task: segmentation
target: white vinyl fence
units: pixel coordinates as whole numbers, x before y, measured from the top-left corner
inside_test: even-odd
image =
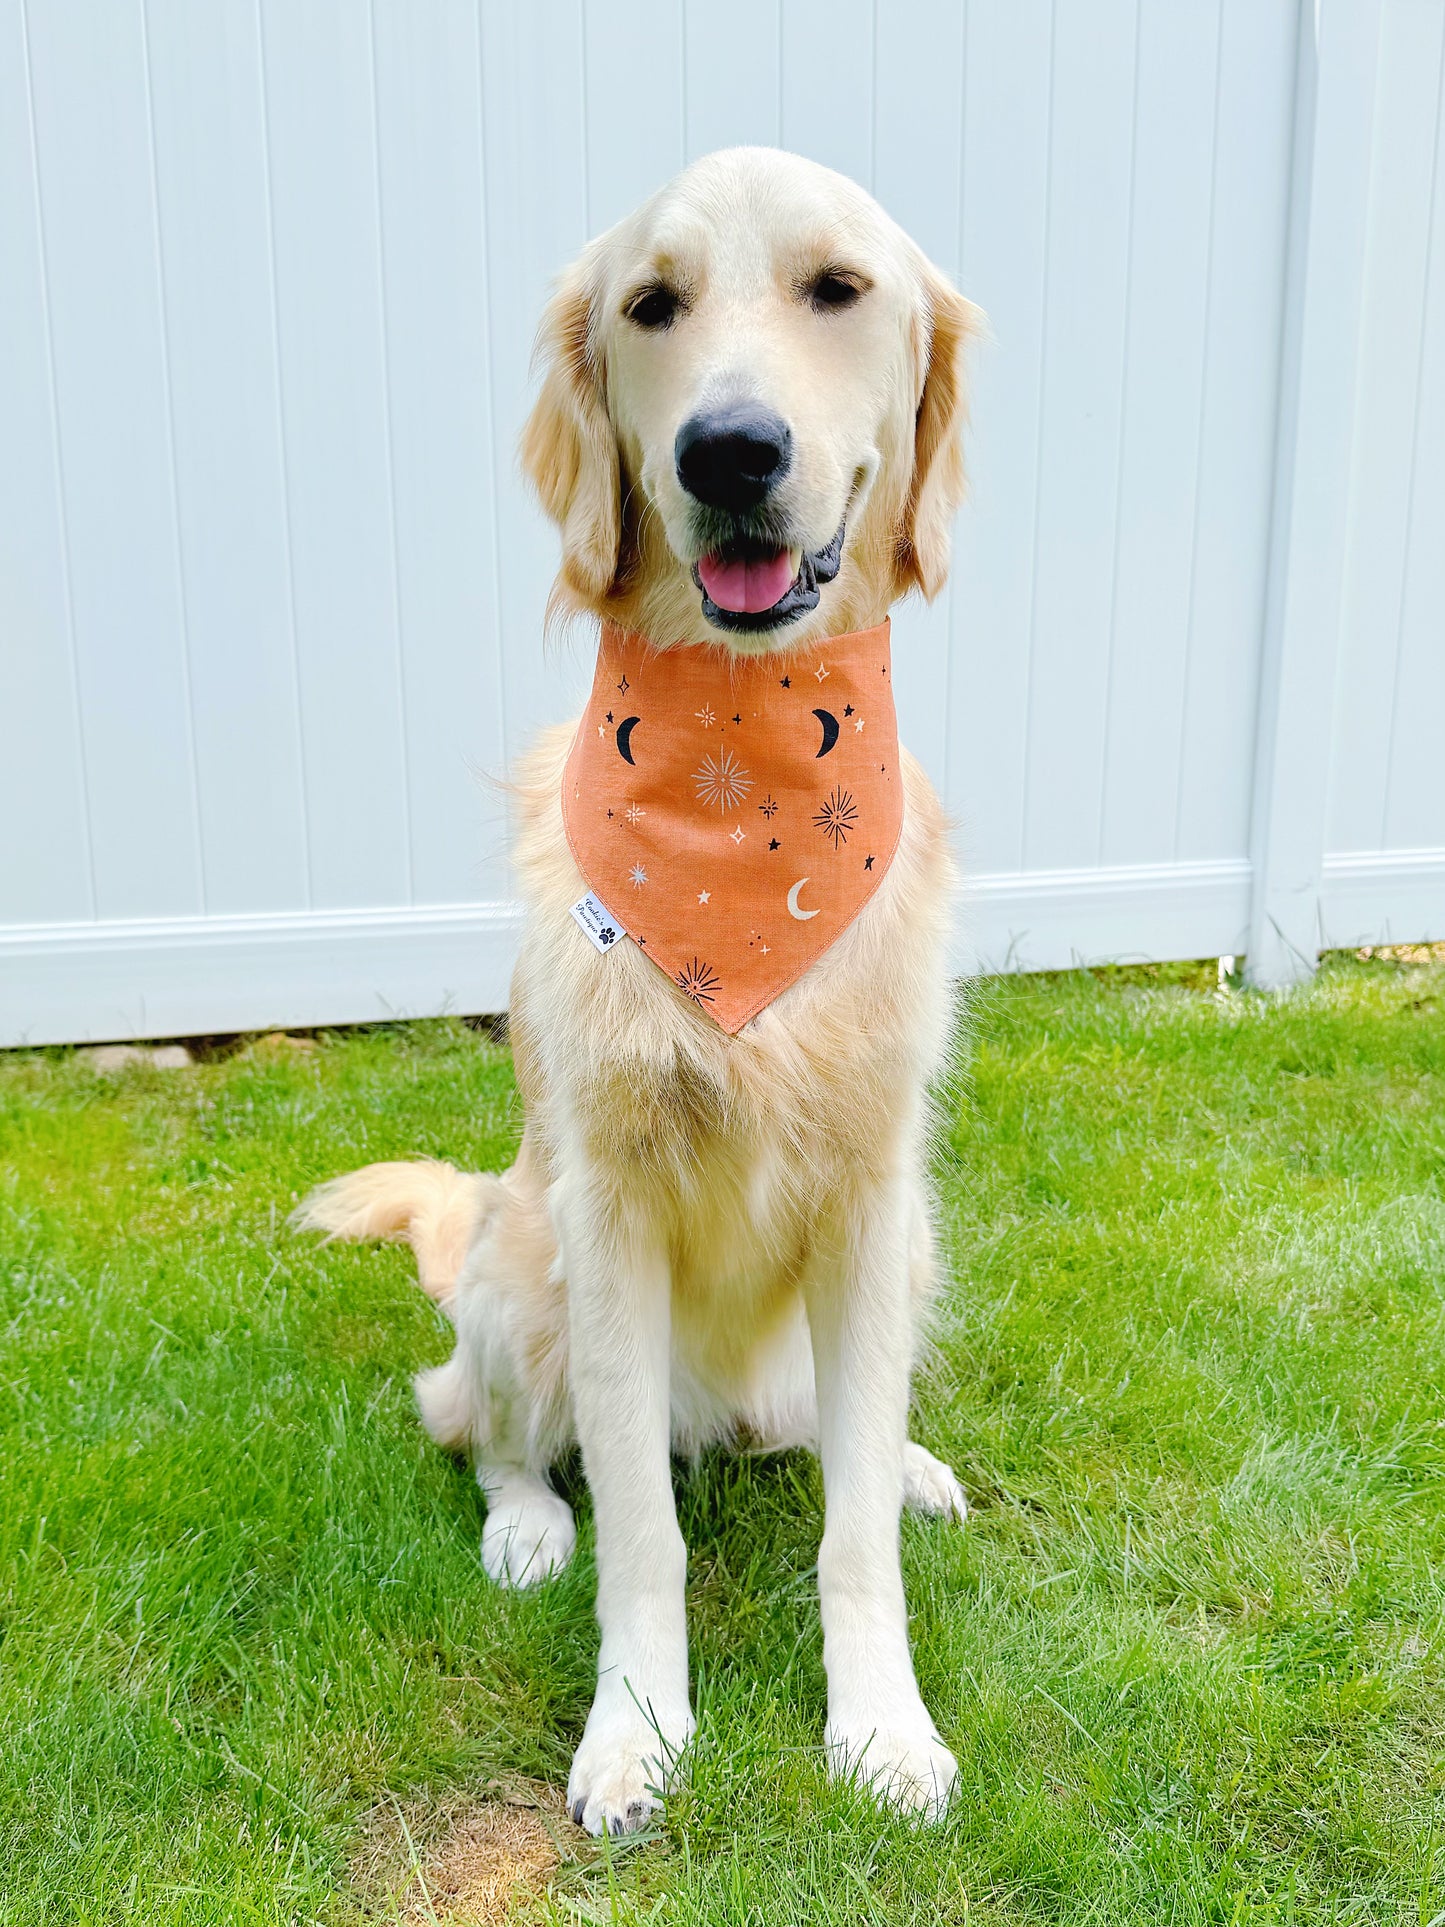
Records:
[[[901,722],[955,811],[969,880],[959,960],[996,968],[1244,951],[1262,983],[1303,973],[1321,945],[1445,936],[1445,0],[543,0],[0,0],[0,1043],[171,1034],[504,1007],[516,928],[496,774],[585,684],[583,653],[549,660],[540,633],[555,549],[515,472],[531,339],[548,280],[580,246],[698,153],[742,140],[794,147],[859,178],[990,314],[994,339],[977,361],[972,499],[948,595],[895,620]]]

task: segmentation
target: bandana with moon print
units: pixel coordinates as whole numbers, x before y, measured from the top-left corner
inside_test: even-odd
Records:
[[[588,887],[640,947],[708,1017],[733,1034],[806,971],[852,922],[880,884],[897,847],[904,808],[890,667],[890,624],[876,628],[823,642],[802,654],[743,657],[725,650],[688,647],[659,650],[608,625],[603,629],[593,689],[566,764],[562,799],[567,838]]]

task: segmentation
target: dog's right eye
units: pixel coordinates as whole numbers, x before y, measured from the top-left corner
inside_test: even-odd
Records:
[[[639,291],[625,306],[626,317],[637,325],[648,330],[659,330],[668,327],[676,316],[680,306],[679,297],[671,290],[660,285],[654,285]]]

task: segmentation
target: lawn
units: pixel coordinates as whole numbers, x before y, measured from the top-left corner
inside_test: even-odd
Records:
[[[584,1721],[595,1649],[589,1517],[575,1466],[563,1478],[582,1506],[579,1558],[537,1593],[499,1594],[479,1571],[480,1495],[416,1424],[408,1377],[447,1352],[446,1327],[412,1283],[404,1250],[314,1246],[287,1233],[286,1212],[311,1182],[369,1159],[427,1153],[490,1169],[509,1160],[521,1125],[507,1050],[456,1023],[328,1036],[315,1051],[217,1049],[195,1069],[101,1075],[76,1053],[0,1057],[0,1920],[17,1923],[445,1921],[448,1839],[517,1813],[562,1861],[515,1918],[699,1924],[1445,1922],[1445,1681],[1441,1646],[1445,1485],[1445,964],[1333,961],[1310,990],[1280,1002],[1215,987],[1212,969],[988,982],[975,995],[968,1069],[950,1095],[937,1164],[950,1277],[915,1433],[959,1468],[975,1511],[964,1530],[906,1519],[905,1562],[921,1686],[961,1766],[958,1802],[936,1831],[886,1818],[819,1770],[824,1688],[813,1576],[822,1494],[811,1460],[709,1461],[678,1471],[701,1731],[687,1787],[639,1846],[602,1852],[549,1806]]]

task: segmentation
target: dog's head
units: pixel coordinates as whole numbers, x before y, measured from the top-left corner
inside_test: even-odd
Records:
[[[878,620],[897,597],[916,585],[931,599],[947,575],[951,518],[961,498],[966,348],[980,317],[863,190],[833,171],[773,149],[733,149],[702,159],[582,253],[550,302],[539,339],[543,387],[523,436],[523,462],[564,543],[558,594],[563,606],[597,612],[658,642],[725,639],[742,648],[862,627]]]

